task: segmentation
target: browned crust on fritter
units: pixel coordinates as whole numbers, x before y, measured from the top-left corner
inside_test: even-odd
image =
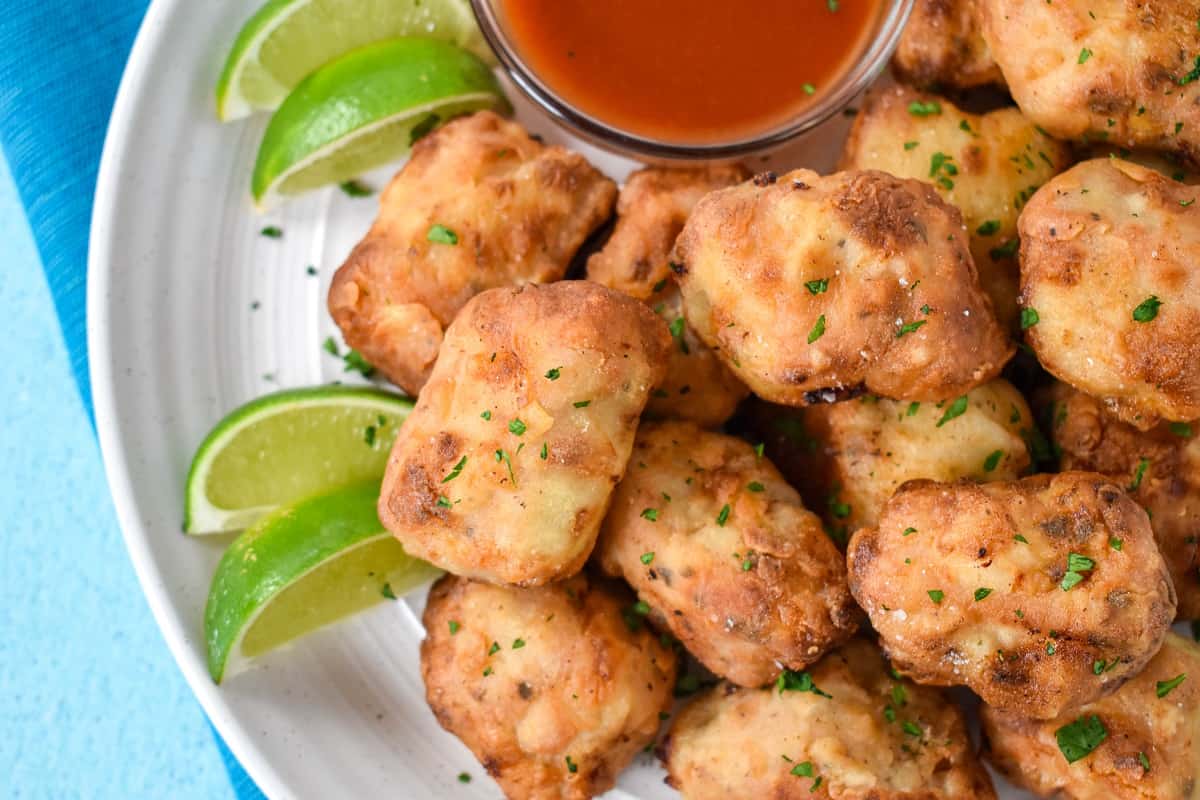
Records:
[[[1159,646],[1175,614],[1176,596],[1143,510],[1103,475],[1072,472],[1034,476],[1017,482],[981,484],[916,481],[902,487],[889,502],[877,528],[862,529],[852,538],[848,552],[850,589],[869,615],[885,651],[901,670],[923,684],[968,686],[993,706],[1043,720],[1111,692],[1142,668]],[[1072,552],[1093,560],[1094,567],[1081,573],[1082,580],[1066,592],[1060,587]],[[991,591],[977,600],[973,595],[982,587]]]
[[[917,0],[903,31],[892,62],[894,71],[901,80],[919,87],[967,89],[987,85],[1004,86],[1004,79],[990,52],[981,32],[981,17],[976,0]]]

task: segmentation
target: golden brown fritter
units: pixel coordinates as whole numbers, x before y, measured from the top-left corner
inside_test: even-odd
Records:
[[[1012,781],[1044,797],[1054,796],[1068,800],[1185,800],[1195,797],[1200,776],[1200,647],[1177,634],[1169,633],[1157,654],[1143,671],[1109,696],[1048,721],[1031,720],[984,706],[981,714],[990,748],[984,752],[993,764]],[[1061,748],[1058,737],[1063,737],[1067,750]],[[1087,748],[1103,736],[1093,750]],[[1185,680],[1173,686],[1181,675]],[[1067,755],[1077,759],[1069,764]]]
[[[666,380],[653,392],[646,414],[653,417],[687,419],[705,427],[715,427],[728,419],[749,390],[732,374],[685,323],[679,289],[671,279],[670,252],[696,202],[709,191],[734,185],[750,177],[741,165],[710,165],[686,168],[646,167],[632,174],[622,189],[617,204],[618,221],[612,236],[602,250],[589,258],[587,278],[645,301],[669,324],[675,343]]]
[[[357,349],[390,380],[414,396],[428,379],[447,325],[472,296],[489,288],[554,281],[562,278],[575,251],[610,214],[616,194],[616,186],[579,155],[559,147],[546,147],[531,138],[521,126],[485,111],[452,121],[422,139],[414,146],[411,157],[382,194],[379,217],[333,278],[327,308],[350,346]]]
[[[734,798],[769,798],[776,800],[988,800],[996,797],[989,777],[973,751],[961,710],[938,690],[893,678],[877,647],[859,636],[825,657],[804,676],[791,674],[786,688],[743,689],[720,683],[682,710],[659,751],[669,773],[668,782],[690,800],[730,800]]]
[[[671,705],[676,666],[676,655],[647,630],[631,631],[622,620],[622,604],[632,599],[581,574],[564,582],[537,588],[500,587],[446,575],[431,590],[423,617],[427,635],[421,646],[421,671],[428,703],[441,725],[464,742],[512,800],[584,800],[612,788],[619,773],[657,735],[660,717]]]
[[[630,468],[619,486],[596,549],[602,569],[629,582],[648,606],[652,622],[668,628],[698,660],[715,673],[743,686],[760,686],[776,679],[783,668],[802,669],[853,634],[861,615],[847,589],[844,559],[823,531],[818,517],[804,508],[799,497],[769,461],[758,456],[750,444],[735,437],[703,431],[690,422],[645,423],[638,432]]]
[[[981,31],[981,16],[977,0],[917,0],[900,38],[892,63],[894,71],[900,79],[915,86],[966,89],[987,85],[1004,86],[1004,79],[988,48]]]
[[[393,445],[379,501],[379,518],[409,552],[453,573],[495,582],[530,585],[571,576],[582,567],[592,549],[613,490],[625,470],[640,416],[651,389],[663,377],[671,344],[665,327],[646,306],[627,296],[584,280],[490,290],[471,299],[448,329],[434,371]]]
[[[1194,186],[1200,184],[1200,173],[1184,159],[1170,152],[1158,152],[1147,150],[1131,151],[1125,148],[1101,145],[1088,148],[1088,158],[1119,158],[1151,169],[1178,182]]]
[[[917,481],[904,485],[885,507],[878,527],[859,530],[851,540],[848,553],[850,588],[881,637],[881,643],[898,668],[922,684],[968,686],[993,706],[1044,720],[1109,693],[1142,668],[1158,648],[1175,612],[1176,600],[1168,572],[1157,549],[1146,515],[1118,486],[1097,473],[1068,472],[1057,475],[1038,475],[1015,482],[982,484]]]
[[[1013,480],[1031,464],[1025,441],[1035,422],[1022,395],[1009,382],[998,378],[965,394],[966,404],[939,404],[896,401],[869,395],[852,400],[800,409],[759,403],[747,412],[757,434],[790,483],[800,489],[809,507],[821,509],[830,534],[841,543],[856,529],[875,525],[887,500],[906,481],[918,479],[949,481],[965,478],[981,481]]]
[[[1036,313],[1037,323],[1025,333],[1043,366],[1058,377],[1102,401],[1116,416],[1146,431],[1161,418],[1183,422],[1200,418],[1200,272],[1196,269],[1200,243],[1200,192],[1137,165],[1112,158],[1084,162],[1056,177],[1037,192],[1020,216],[1021,260],[1021,304]]]
[[[873,171],[849,171],[823,177],[809,170],[797,170],[780,177],[768,172],[749,182],[711,193],[700,201],[676,243],[675,260],[689,323],[755,393],[770,401],[794,406],[826,401],[865,389],[885,396],[915,400],[948,400],[995,376],[1013,351],[982,289],[968,249],[960,212],[942,201],[930,185]]]
[[[1161,423],[1146,433],[1111,417],[1096,400],[1060,383],[1054,387],[1051,437],[1062,452],[1061,467],[1068,470],[1086,470],[1102,473],[1119,485],[1124,486],[1131,498],[1147,510],[1157,543],[1170,572],[1178,597],[1177,615],[1182,619],[1200,619],[1200,436],[1200,422],[1177,424]]]
[[[982,283],[1003,326],[1015,330],[1018,312],[1016,302],[1019,279],[1016,243],[1018,213],[1037,188],[1073,162],[1069,149],[1041,132],[1015,108],[1006,108],[979,115],[963,112],[944,98],[902,87],[892,87],[869,92],[847,139],[840,166],[844,169],[877,169],[904,178],[913,178],[931,182],[942,197],[961,211],[970,237],[970,249]],[[915,114],[910,110],[917,107],[931,113]]]
[[[1016,102],[1029,119],[1060,139],[1087,137],[1127,147],[1147,147],[1186,153],[1194,160],[1200,159],[1200,31],[1195,0],[1097,0],[1047,3],[1043,0],[980,0],[984,36]]]

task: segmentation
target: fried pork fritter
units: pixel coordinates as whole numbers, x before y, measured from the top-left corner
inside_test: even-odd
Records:
[[[653,393],[646,412],[651,417],[689,419],[704,427],[714,427],[727,420],[748,391],[685,323],[679,287],[671,280],[670,252],[696,202],[709,191],[734,185],[750,176],[741,165],[713,165],[691,168],[646,167],[632,174],[623,186],[617,204],[618,221],[612,236],[602,250],[589,258],[587,278],[645,301],[667,322],[676,341],[666,379]]]
[[[982,289],[967,246],[960,212],[943,202],[929,185],[876,172],[844,172],[825,177],[799,169],[779,177],[769,172],[739,186],[713,192],[700,201],[677,241],[675,259],[689,324],[755,392],[769,401],[799,406],[854,394],[862,389],[894,398],[937,401],[953,398],[995,376],[1013,351]]]
[[[1047,719],[1108,694],[1140,670],[1157,650],[1175,614],[1176,596],[1144,512],[1119,487],[1099,474],[1071,472],[993,484],[914,482],[904,485],[885,507],[878,527],[859,530],[851,540],[848,553],[850,588],[880,635],[883,648],[899,669],[923,684],[968,686],[991,705],[1029,717]]]
[[[378,516],[409,552],[454,573],[496,582],[530,585],[567,577],[579,571],[591,551],[614,488],[625,470],[640,416],[651,390],[664,376],[671,341],[661,321],[644,305],[623,294],[584,280],[490,290],[471,299],[447,331],[434,372],[395,441],[382,487]]]
[[[844,560],[822,529],[819,518],[804,508],[797,493],[749,443],[735,437],[700,430],[690,422],[645,423],[638,432],[630,468],[618,488],[596,549],[602,569],[629,582],[648,606],[652,622],[669,629],[700,662],[717,674],[743,686],[760,686],[774,680],[783,668],[802,669],[853,634],[861,615],[847,589]]]
[[[963,112],[946,99],[900,86],[870,91],[845,144],[840,165],[842,169],[878,169],[903,178],[920,179],[931,183],[943,198],[961,211],[970,237],[971,252],[983,285],[1002,324],[1009,329],[1016,329],[1018,312],[1016,301],[1019,279],[1016,238],[1018,213],[1037,188],[1072,163],[1070,149],[1042,133],[1015,108],[1006,108],[979,115]],[[923,114],[911,113],[918,106]]]
[[[1200,208],[1197,189],[1170,180],[1149,169],[1113,158],[1083,162],[1052,180],[1037,192],[1020,216],[1021,258],[1021,304],[1037,322],[1025,333],[1043,366],[1058,377],[1102,401],[1111,412],[1142,430],[1152,428],[1159,418],[1182,422],[1200,418],[1200,270],[1196,269],[1200,246]]]
[[[625,595],[580,575],[563,582],[536,588],[499,587],[446,575],[431,590],[424,615],[426,637],[421,646],[421,671],[429,704],[440,724],[469,747],[511,800],[584,800],[612,788],[619,773],[657,733],[661,716],[671,705],[676,666],[676,655],[647,630],[632,631],[621,619]]]
[[[1022,395],[1004,379],[997,379],[968,392],[960,413],[954,402],[939,404],[896,401],[869,395],[852,400],[800,409],[757,403],[746,415],[774,461],[791,484],[799,488],[810,508],[820,509],[832,536],[843,544],[853,530],[875,525],[886,502],[904,482],[921,478],[950,482],[965,477],[980,481],[1013,480],[1031,464],[1025,440],[1035,423]]]
[[[996,797],[990,779],[973,751],[961,710],[937,690],[892,677],[877,647],[859,636],[825,657],[806,674],[789,673],[782,688],[744,689],[721,683],[687,706],[675,720],[660,752],[669,773],[668,781],[688,800],[730,800],[734,798],[770,798],[778,800],[988,800]]]
[[[485,111],[452,121],[417,142],[410,158],[382,194],[378,218],[335,275],[328,297],[329,311],[350,345],[403,390],[415,396],[429,377],[446,328],[470,297],[489,288],[554,281],[562,278],[575,251],[612,212],[616,186],[577,154],[558,147],[546,147],[531,138],[521,126]]]
[[[1007,778],[1043,797],[1056,797],[1065,800],[1187,800],[1195,797],[1200,781],[1200,646],[1174,633],[1168,634],[1161,648],[1144,670],[1111,695],[1047,721],[1030,720],[985,706],[981,714],[989,745],[984,754]]]
[[[892,63],[894,70],[903,81],[919,87],[965,89],[987,85],[1003,86],[1004,79],[988,48],[981,31],[981,15],[977,0],[917,0],[900,38]]]
[[[984,36],[1016,102],[1028,118],[1058,138],[1071,139],[1082,137],[1131,148],[1144,147],[1180,152],[1200,161],[1200,28],[1195,0],[1052,2],[1044,0],[980,0]]]
[[[1182,619],[1200,619],[1200,436],[1200,422],[1180,424],[1161,423],[1149,431],[1143,432],[1108,415],[1098,401],[1061,383],[1054,387],[1051,438],[1061,451],[1061,468],[1069,470],[1087,470],[1101,473],[1125,488],[1131,498],[1147,510],[1158,546],[1170,572],[1178,598],[1177,615]]]

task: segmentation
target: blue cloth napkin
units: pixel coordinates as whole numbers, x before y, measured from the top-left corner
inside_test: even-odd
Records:
[[[0,141],[30,223],[61,325],[75,379],[90,419],[93,413],[88,375],[85,313],[87,244],[97,171],[110,113],[122,71],[148,2],[140,0],[5,0],[0,26]],[[258,800],[264,797],[214,731],[215,737],[239,800]]]

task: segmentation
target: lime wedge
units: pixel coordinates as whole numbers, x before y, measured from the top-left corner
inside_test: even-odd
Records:
[[[372,479],[277,510],[241,534],[224,554],[214,576],[205,611],[205,632],[209,672],[216,683],[241,668],[254,658],[296,638],[389,597],[397,597],[431,579],[438,571],[424,562],[407,555],[399,543],[382,527],[375,514],[380,482]]]
[[[478,58],[450,44],[428,39],[405,38],[364,46],[317,70],[299,83],[272,117],[260,146],[252,180],[252,194],[259,207],[269,206],[277,195],[291,195],[322,185],[343,182],[407,153],[417,134],[450,117],[486,108],[507,111],[509,107],[491,70]]]
[[[328,386],[278,392],[255,400],[230,413],[209,433],[196,452],[187,479],[183,530],[193,534],[215,533],[240,529],[280,506],[354,482],[381,478],[397,430],[412,408],[411,399],[374,389]]]
[[[226,121],[244,117],[258,109],[274,110],[305,76],[349,51],[371,43],[404,36],[418,36],[453,43],[490,62],[494,58],[478,29],[468,0],[269,0],[240,30],[216,85],[217,117]]]

